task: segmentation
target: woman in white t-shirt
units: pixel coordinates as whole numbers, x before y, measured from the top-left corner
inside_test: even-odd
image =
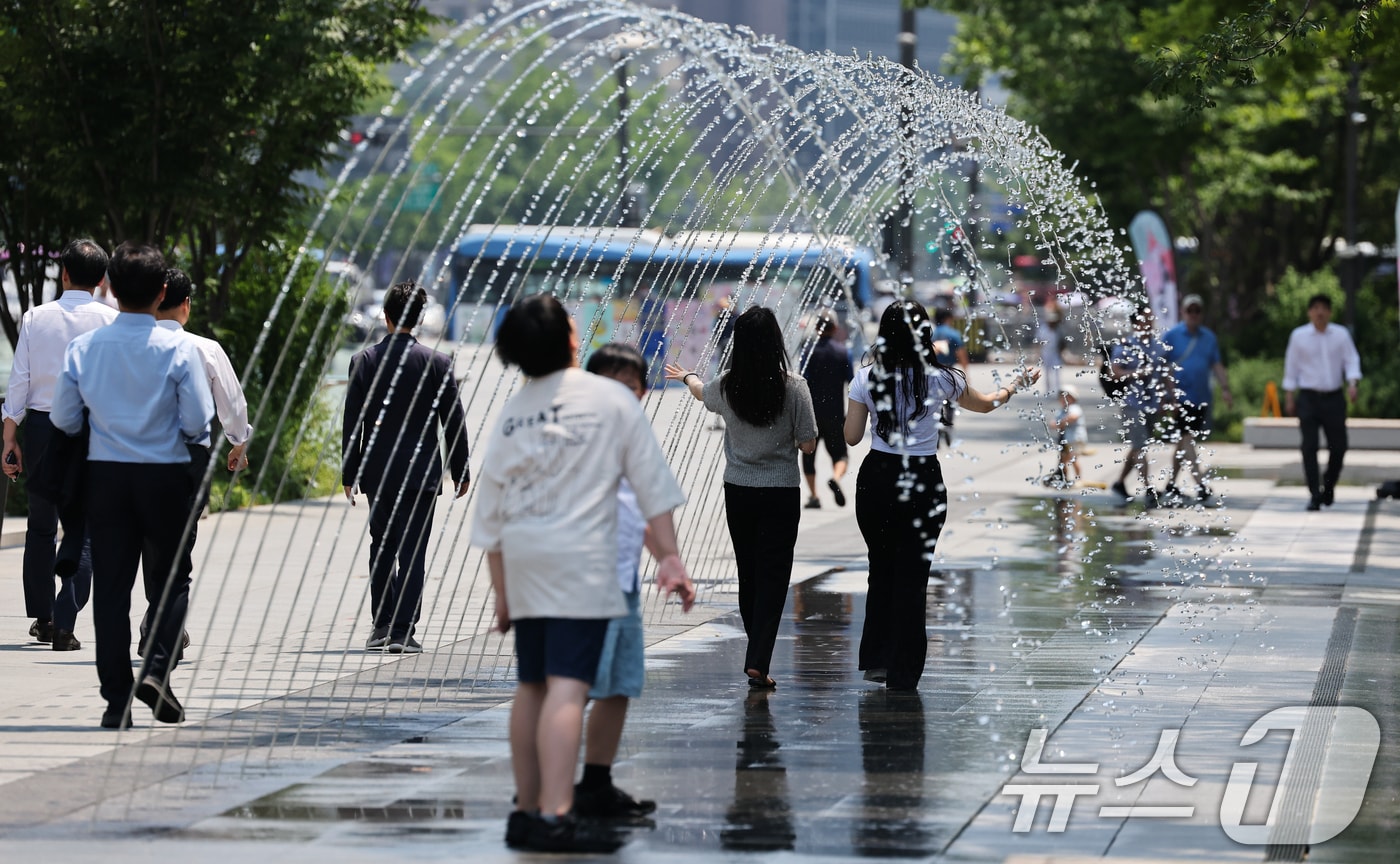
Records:
[[[845,429],[847,443],[854,446],[863,439],[868,422],[873,441],[857,478],[855,505],[857,521],[868,548],[869,569],[866,614],[859,652],[859,666],[868,680],[885,683],[889,689],[916,690],[926,660],[925,597],[933,551],[946,518],[947,494],[937,457],[940,405],[949,400],[974,413],[987,413],[1039,378],[1039,370],[1017,373],[1008,385],[986,396],[969,386],[961,370],[939,364],[932,339],[932,325],[923,305],[905,299],[892,304],[882,315],[877,339],[870,351],[872,363],[857,370],[851,386]]]

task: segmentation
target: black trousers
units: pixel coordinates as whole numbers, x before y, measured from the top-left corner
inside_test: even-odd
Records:
[[[28,513],[23,566],[23,584],[27,617],[52,620],[56,629],[73,632],[79,610],[87,603],[90,591],[92,568],[84,514],[81,506],[62,507],[39,494],[31,486],[28,497]],[[39,466],[49,448],[53,436],[64,434],[54,429],[47,412],[29,410],[22,425],[24,462],[31,472]],[[54,583],[56,563],[60,558],[69,562],[64,569],[72,575],[62,579],[56,595]],[[56,550],[58,524],[63,526],[64,538]]]
[[[188,603],[190,569],[181,542],[191,505],[192,493],[189,470],[185,464],[153,464],[92,461],[88,463],[87,496],[93,566],[93,607],[97,665],[102,697],[112,706],[124,706],[129,700],[134,680],[131,659],[130,604],[137,571],[141,569],[152,628],[146,655],[145,674],[166,681],[175,666]],[[143,548],[150,556],[142,567]]]
[[[904,457],[871,450],[864,459],[857,481],[855,507],[857,522],[868,549],[869,573],[865,621],[859,651],[859,669],[887,669],[887,686],[892,689],[913,689],[918,685],[927,657],[926,598],[932,555],[946,518],[947,494],[937,456],[916,456]]]
[[[1299,390],[1296,406],[1302,438],[1301,452],[1306,482],[1312,496],[1315,500],[1326,490],[1333,490],[1339,478],[1348,444],[1346,424],[1347,408],[1343,390],[1324,392]],[[1325,431],[1329,455],[1326,471],[1319,484],[1319,466],[1317,452],[1319,448],[1319,429]]]
[[[400,496],[398,490],[380,490],[370,495],[371,610],[375,629],[388,628],[390,637],[410,636],[418,619],[425,579],[425,567],[428,535],[434,514],[438,490],[405,489]]]
[[[735,555],[738,580],[740,614],[748,639],[745,667],[767,676],[789,588],[801,509],[800,487],[752,487],[724,483],[728,527]]]

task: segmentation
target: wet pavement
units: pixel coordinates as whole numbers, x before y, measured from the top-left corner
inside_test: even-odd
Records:
[[[1296,454],[1217,447],[1224,506],[1143,512],[1095,489],[1055,492],[1030,482],[1046,458],[1038,449],[1005,444],[1033,436],[1035,417],[995,416],[961,420],[961,444],[943,460],[953,499],[928,597],[929,663],[918,693],[895,693],[863,680],[854,663],[866,598],[863,548],[849,508],[805,511],[792,592],[774,660],[775,692],[750,690],[742,674],[743,644],[722,531],[687,535],[703,603],[689,617],[648,597],[648,690],[633,704],[615,774],[619,786],[660,804],[650,823],[631,827],[621,861],[932,859],[954,861],[1394,861],[1400,757],[1395,652],[1400,612],[1400,502],[1376,502],[1365,485],[1344,486],[1333,509],[1305,514]],[[418,860],[525,861],[501,843],[512,790],[506,730],[511,682],[508,647],[475,631],[469,613],[463,639],[444,628],[424,655],[394,659],[364,656],[344,614],[306,619],[322,640],[228,639],[218,662],[240,673],[202,677],[214,651],[192,663],[191,721],[177,731],[142,728],[118,736],[95,730],[90,657],[0,650],[8,692],[0,695],[0,844],[5,859],[124,862],[167,856],[195,861],[367,861],[402,855]],[[1352,452],[1348,473],[1400,476],[1400,454]],[[1116,477],[1115,448],[1101,435],[1087,476],[1107,482]],[[311,509],[284,525],[269,516],[263,537],[304,536]],[[1368,728],[1354,708],[1375,718],[1380,736],[1368,783]],[[206,628],[241,633],[230,604]],[[208,556],[240,560],[211,530]],[[1243,744],[1251,725],[1269,716],[1277,727]],[[17,573],[18,549],[2,549],[0,563]],[[9,633],[25,625],[13,615],[0,621]]]

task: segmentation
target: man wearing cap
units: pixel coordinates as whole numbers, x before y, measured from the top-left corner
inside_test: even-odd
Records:
[[[1202,324],[1204,303],[1200,295],[1190,293],[1182,302],[1182,320],[1163,335],[1163,341],[1167,348],[1167,359],[1172,364],[1178,396],[1177,414],[1179,438],[1173,457],[1172,473],[1164,493],[1166,499],[1182,498],[1175,485],[1175,480],[1183,464],[1187,465],[1197,485],[1197,500],[1203,503],[1211,497],[1196,447],[1197,441],[1209,437],[1213,424],[1211,375],[1219,381],[1222,397],[1227,405],[1233,405],[1227,372],[1223,364],[1216,335]]]
[[[1359,356],[1348,329],[1331,323],[1332,303],[1327,294],[1318,294],[1310,298],[1307,311],[1309,322],[1292,331],[1286,351],[1284,372],[1285,412],[1298,417],[1302,439],[1301,451],[1305,477],[1310,493],[1309,512],[1333,504],[1334,488],[1340,475],[1348,442],[1346,425],[1347,401],[1355,402],[1358,394],[1357,383],[1361,377]],[[1325,474],[1320,479],[1317,452],[1319,445],[1319,428],[1326,433],[1329,456]]]

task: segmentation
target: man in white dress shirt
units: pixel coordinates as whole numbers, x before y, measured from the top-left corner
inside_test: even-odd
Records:
[[[192,281],[181,269],[173,268],[166,271],[166,295],[156,312],[157,327],[182,332],[194,343],[203,361],[216,407],[216,414],[231,448],[227,460],[228,471],[242,470],[248,466],[246,451],[254,430],[249,422],[247,401],[230,359],[220,344],[212,339],[185,331],[191,313]]]
[[[61,296],[29,310],[22,317],[8,389],[3,407],[3,470],[12,479],[19,477],[27,462],[32,472],[40,464],[55,433],[49,417],[66,347],[80,334],[103,327],[116,318],[117,311],[94,299],[93,290],[105,280],[109,257],[99,244],[87,238],[70,242],[61,253]],[[35,619],[28,632],[40,643],[50,643],[53,650],[75,650],[81,647],[73,632],[78,612],[87,602],[91,583],[91,565],[81,508],[61,507],[30,489],[23,569],[26,616]],[[55,546],[59,521],[63,523],[65,542],[61,556]],[[63,577],[56,598],[53,579],[60,570]],[[16,434],[21,423],[25,429],[23,449]]]
[[[1357,382],[1361,377],[1359,356],[1349,332],[1343,327],[1331,323],[1332,303],[1326,294],[1311,297],[1308,306],[1309,324],[1298,327],[1291,333],[1285,356],[1284,384],[1286,413],[1298,417],[1302,435],[1301,450],[1305,476],[1310,493],[1309,512],[1333,504],[1334,489],[1340,475],[1348,442],[1346,425],[1347,401],[1356,402]],[[1329,458],[1325,474],[1319,479],[1318,453],[1320,428],[1326,433]]]

